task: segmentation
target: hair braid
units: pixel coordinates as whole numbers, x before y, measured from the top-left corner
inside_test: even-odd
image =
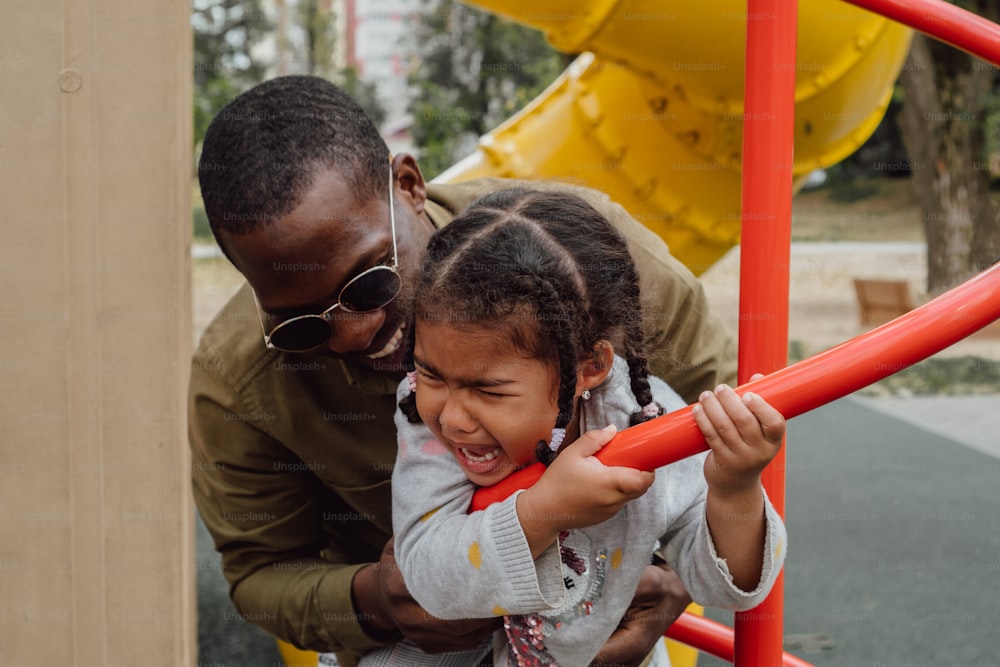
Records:
[[[630,415],[630,425],[636,425],[663,414],[666,410],[658,403],[654,403],[648,377],[649,377],[648,363],[644,350],[644,336],[641,325],[642,319],[639,280],[634,265],[627,265],[624,271],[624,285],[625,299],[623,304],[625,327],[625,357],[629,370],[631,390],[641,409]],[[656,415],[645,414],[643,408],[652,404],[658,408]]]
[[[578,306],[582,296],[569,279],[565,279],[561,291],[551,280],[543,278],[539,288],[539,304],[548,304],[548,313],[539,309],[535,314],[539,323],[539,333],[555,343],[558,366],[558,383],[557,406],[558,412],[554,428],[565,429],[572,419],[575,407],[576,373],[578,358],[577,351],[580,334],[580,321],[583,309]],[[548,466],[558,453],[550,448],[550,444],[543,440],[538,442],[536,448],[536,456],[540,462]],[[571,302],[569,297],[576,296]]]
[[[404,343],[405,347],[402,363],[407,372],[413,372],[415,368],[414,360],[415,340],[414,325],[413,327],[412,319],[406,329],[406,335]],[[423,422],[417,410],[416,401],[416,395],[415,391],[411,391],[398,402],[399,407],[409,422],[415,424]]]

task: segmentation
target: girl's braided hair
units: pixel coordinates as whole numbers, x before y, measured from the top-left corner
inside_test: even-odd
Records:
[[[506,336],[521,353],[557,364],[559,382],[557,428],[565,428],[573,416],[578,362],[586,358],[599,340],[609,340],[628,363],[631,389],[640,406],[653,405],[643,341],[638,275],[624,239],[608,220],[583,199],[571,193],[514,188],[487,194],[431,238],[409,303],[405,366],[413,371],[414,321],[444,322],[457,328],[489,328]],[[399,402],[410,423],[420,423],[413,392]],[[655,410],[637,411],[630,416],[631,426],[663,413],[662,406]]]

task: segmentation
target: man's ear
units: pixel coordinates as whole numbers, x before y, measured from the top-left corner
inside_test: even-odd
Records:
[[[614,350],[610,342],[606,340],[599,340],[593,347],[590,354],[579,362],[577,373],[577,396],[584,390],[591,390],[603,383],[612,369],[614,357]]]
[[[415,157],[407,153],[399,153],[393,157],[392,166],[395,180],[401,190],[409,195],[413,207],[417,214],[422,214],[427,196],[426,189],[426,183]]]

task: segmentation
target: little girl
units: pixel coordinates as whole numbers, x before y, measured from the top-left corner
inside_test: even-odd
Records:
[[[650,472],[604,465],[592,456],[620,430],[683,406],[683,401],[661,380],[649,377],[642,343],[638,278],[624,241],[606,219],[574,195],[516,189],[487,195],[431,238],[412,298],[406,358],[415,370],[400,386],[399,453],[393,475],[395,554],[410,593],[428,612],[445,619],[504,617],[504,631],[495,634],[485,662],[497,665],[587,665],[615,629],[631,601],[641,574],[656,549],[678,573],[696,603],[741,611],[759,605],[773,585],[784,559],[784,526],[763,492],[759,474],[779,449],[785,426],[783,417],[757,395],[739,396],[726,385],[704,394],[693,411],[711,451]],[[466,513],[476,487],[491,485],[538,459],[549,465],[536,485],[482,511]],[[414,657],[415,647],[404,644],[368,655],[365,664],[479,664],[476,655]]]

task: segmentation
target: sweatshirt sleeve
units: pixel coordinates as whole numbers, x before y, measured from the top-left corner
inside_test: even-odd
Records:
[[[702,470],[707,453],[668,466],[672,501],[687,502],[687,507],[663,538],[663,556],[678,573],[694,600],[702,605],[733,610],[747,610],[760,604],[771,590],[784,563],[786,536],[784,523],[764,493],[766,526],[762,569],[758,585],[753,591],[744,591],[734,584],[725,560],[718,556],[709,529],[706,512],[706,499],[707,489]]]
[[[475,486],[469,482],[452,456],[425,426],[409,424],[398,412],[399,453],[393,473],[393,520],[396,558],[409,591],[416,601],[431,614],[444,619],[484,618],[492,616],[524,613],[558,607],[563,602],[564,590],[558,550],[552,546],[534,561],[516,513],[517,494],[482,511],[466,514]]]

